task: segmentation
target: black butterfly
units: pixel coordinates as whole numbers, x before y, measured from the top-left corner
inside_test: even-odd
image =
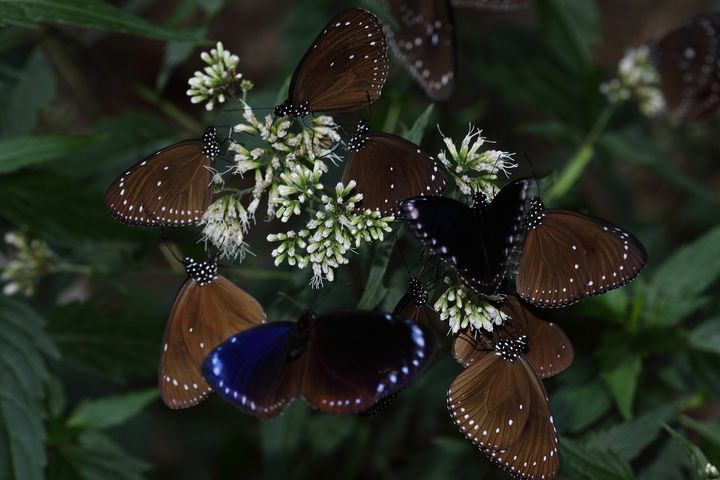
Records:
[[[187,257],[184,262],[188,277],[176,297],[164,335],[162,356],[160,364],[159,385],[163,401],[169,408],[185,408],[197,404],[212,391],[201,375],[201,365],[208,353],[222,342],[238,332],[265,322],[265,314],[261,305],[251,296],[236,286],[226,278],[218,274],[218,265],[212,261],[197,262]]]
[[[311,112],[340,112],[358,110],[379,99],[387,75],[388,67],[386,38],[380,21],[371,13],[363,9],[353,8],[340,13],[329,22],[315,40],[298,65],[293,75],[287,100],[275,108],[275,115],[282,116],[302,117]]]
[[[647,256],[645,249],[637,239],[620,227],[601,219],[565,210],[545,210],[539,198],[531,194],[533,182],[522,178],[504,187],[490,203],[481,198],[472,209],[457,201],[440,197],[419,197],[402,202],[402,216],[425,245],[458,271],[465,282],[478,293],[491,297],[499,295],[505,275],[517,265],[516,290],[523,300],[540,307],[558,307],[572,304],[580,299],[619,287],[634,279],[646,264]]]
[[[124,223],[146,226],[156,226],[163,227],[192,225],[198,222],[209,205],[212,197],[210,186],[212,176],[210,169],[215,157],[221,152],[215,136],[215,129],[211,127],[206,130],[201,139],[182,141],[154,153],[133,166],[112,183],[106,192],[105,200],[106,206],[113,216]]]
[[[542,321],[529,314],[517,300],[508,298],[508,302],[501,309],[512,314],[502,327],[489,338],[481,334],[462,333],[455,341],[452,351],[455,357],[466,369],[456,377],[448,391],[448,406],[452,419],[461,432],[491,460],[517,479],[555,479],[559,469],[559,453],[557,436],[547,394],[540,378],[559,372],[572,362],[572,348],[568,339],[557,326]]]
[[[451,4],[455,7],[469,7],[489,11],[513,11],[527,8],[533,4],[533,0],[452,0]]]
[[[231,338],[210,353],[203,365],[203,375],[212,388],[239,409],[265,419],[278,415],[288,403],[301,395],[315,408],[328,413],[353,414],[365,411],[386,397],[408,385],[428,364],[436,346],[434,337],[427,329],[412,322],[387,313],[366,311],[345,311],[316,316],[312,313],[305,313],[298,322],[272,322],[246,330]]]
[[[654,51],[663,93],[667,106],[668,115],[673,121],[692,120],[712,113],[720,107],[720,32],[720,14],[710,14],[697,17],[687,24],[669,33],[655,46]]]
[[[378,210],[384,215],[397,213],[399,204],[402,200],[419,195],[434,195],[442,192],[446,187],[448,175],[441,163],[423,151],[415,144],[395,135],[370,131],[367,122],[360,121],[356,131],[348,143],[349,153],[342,180],[347,185],[349,181],[355,180],[356,184],[355,191],[364,195],[357,208],[361,210],[367,209]]]
[[[389,26],[386,29],[390,46],[395,56],[411,74],[432,101],[444,101],[452,95],[457,59],[455,43],[454,22],[449,0],[386,0],[387,6],[397,25],[396,30]]]
[[[429,294],[425,284],[415,277],[411,277],[409,281],[409,286],[407,292],[398,302],[393,311],[394,314],[402,318],[407,318],[432,330],[436,330],[441,323],[439,315],[428,302],[429,298]]]

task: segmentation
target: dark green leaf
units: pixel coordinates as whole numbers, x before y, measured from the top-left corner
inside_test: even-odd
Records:
[[[362,297],[358,304],[358,309],[372,309],[378,306],[382,301],[387,292],[387,289],[382,281],[385,274],[395,242],[396,237],[394,236],[375,245],[375,251]]]
[[[636,355],[628,355],[612,367],[607,369],[602,372],[602,376],[605,380],[614,399],[623,417],[626,419],[632,418],[632,407],[637,387],[638,379],[642,369],[642,359]]]
[[[552,397],[553,410],[557,425],[565,432],[579,432],[602,417],[611,408],[611,400],[606,389],[600,381],[582,385],[569,385],[558,389]]]
[[[684,479],[688,478],[693,467],[691,462],[685,453],[684,447],[677,442],[671,439],[667,439],[659,449],[655,452],[653,462],[638,475],[638,480],[671,480]]]
[[[667,326],[676,324],[686,316],[692,313],[704,303],[701,296],[706,289],[720,277],[720,263],[708,260],[720,257],[720,227],[717,227],[690,244],[680,249],[664,262],[656,272],[652,279],[648,294],[648,307],[646,311],[646,318],[650,323]]]
[[[44,329],[44,320],[29,307],[21,303],[0,296],[0,373],[0,478],[31,480],[43,478],[43,470],[46,460],[44,443],[46,435],[43,421],[45,417],[45,408],[43,402],[50,378],[45,362],[46,358],[57,359],[58,353]]]
[[[418,144],[422,143],[423,136],[429,122],[434,109],[434,104],[430,104],[424,111],[417,119],[412,126],[408,132],[404,136],[407,140],[412,142]]]
[[[713,422],[705,421],[700,421],[684,415],[680,417],[680,423],[686,427],[691,429],[698,433],[706,440],[714,444],[716,448],[720,448],[720,425],[717,421]]]
[[[711,480],[707,474],[705,469],[708,464],[708,460],[703,451],[679,432],[668,425],[664,424],[664,428],[680,443],[685,447],[691,458],[697,474],[697,478],[701,480]]]
[[[75,428],[94,429],[103,429],[121,424],[137,414],[153,401],[158,398],[159,392],[156,387],[148,390],[90,400],[83,400],[75,409],[68,419],[68,426]]]
[[[537,5],[546,40],[552,47],[556,54],[565,60],[565,65],[574,68],[580,68],[588,66],[591,60],[591,44],[600,37],[600,17],[593,2],[568,2],[560,0],[540,0]]]
[[[10,23],[31,27],[43,23],[58,23],[125,33],[164,40],[196,41],[200,40],[191,33],[177,31],[154,24],[144,19],[123,11],[109,4],[99,0],[1,0],[0,5],[0,23]]]
[[[566,438],[561,438],[561,452],[563,463],[563,478],[598,480],[634,480],[634,475],[628,462],[614,452],[605,451],[581,446],[574,441]],[[567,476],[570,469],[571,474]]]
[[[689,338],[690,345],[696,349],[712,353],[720,354],[720,317],[714,317],[704,322],[691,331]]]
[[[100,141],[100,137],[92,136],[68,136],[53,135],[49,136],[22,136],[4,140],[0,140],[0,174],[12,172],[22,168],[64,158],[65,156],[91,144]]]

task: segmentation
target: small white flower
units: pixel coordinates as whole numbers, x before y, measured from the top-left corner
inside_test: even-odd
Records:
[[[506,315],[485,300],[471,293],[465,287],[451,286],[438,298],[433,307],[438,313],[441,320],[448,321],[451,332],[455,334],[462,330],[469,328],[479,331],[483,330],[490,332],[497,326],[502,325],[507,318]],[[446,277],[445,282],[450,284],[450,280]]]
[[[600,90],[608,99],[612,103],[622,103],[634,96],[642,113],[648,116],[656,116],[665,111],[665,102],[660,89],[660,76],[652,61],[650,49],[646,46],[628,49],[618,65],[617,77],[601,85]]]
[[[204,102],[206,110],[213,110],[216,104],[225,103],[227,94],[232,94],[235,88],[240,86],[244,96],[253,85],[248,82],[241,82],[242,74],[237,72],[239,58],[225,50],[222,42],[217,42],[216,47],[209,52],[201,52],[201,59],[208,65],[201,71],[196,71],[188,81],[189,88],[186,93],[194,104]]]
[[[2,266],[2,274],[0,274],[0,281],[4,281],[3,292],[6,296],[20,293],[27,296],[33,295],[36,281],[41,275],[53,271],[58,271],[59,260],[56,255],[44,241],[31,238],[25,234],[17,232],[7,232],[3,238],[13,254],[10,258],[0,258],[0,266]]]
[[[220,198],[211,204],[204,214],[200,223],[203,227],[201,241],[209,242],[217,248],[222,256],[231,259],[239,258],[241,262],[247,252],[247,245],[244,241],[244,235],[248,230],[252,217],[243,206],[239,199],[232,195],[228,195]]]

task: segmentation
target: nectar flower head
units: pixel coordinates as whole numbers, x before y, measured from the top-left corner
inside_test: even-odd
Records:
[[[621,103],[631,98],[635,98],[642,113],[647,116],[655,116],[661,114],[665,109],[665,102],[660,89],[660,79],[659,74],[652,61],[650,49],[646,46],[628,49],[618,65],[617,77],[601,85],[601,92],[614,104]]]
[[[239,58],[225,50],[222,42],[217,42],[216,47],[209,52],[201,52],[201,59],[208,65],[201,71],[196,71],[193,76],[188,80],[189,88],[186,93],[191,99],[192,104],[205,102],[205,107],[208,111],[213,110],[216,104],[224,103],[227,96],[232,95],[235,89],[239,86],[245,96],[253,83],[245,81],[241,82],[242,74],[237,72]]]
[[[484,148],[488,140],[482,136],[482,132],[471,125],[467,134],[458,147],[451,138],[442,134],[447,150],[439,153],[438,158],[446,168],[460,191],[466,195],[472,195],[477,192],[482,192],[489,196],[493,196],[497,192],[494,183],[500,173],[509,175],[509,170],[518,166],[512,159],[512,154],[497,150],[491,150]]]
[[[220,198],[212,203],[205,212],[200,223],[203,227],[201,241],[209,242],[218,249],[222,257],[242,260],[247,252],[247,246],[244,241],[244,235],[247,231],[253,218],[247,211],[238,198],[233,195],[228,195]]]
[[[15,232],[7,232],[4,237],[5,243],[16,251],[15,257],[2,262],[3,271],[0,275],[0,280],[6,282],[3,288],[3,294],[12,295],[19,293],[30,297],[34,292],[35,281],[43,274],[53,270],[57,259],[55,254],[46,243],[38,239],[32,239],[23,233]]]
[[[450,280],[446,277],[445,282],[451,286],[442,294],[434,304],[434,309],[440,314],[440,319],[449,323],[450,331],[454,334],[462,330],[469,328],[479,331],[482,329],[490,333],[496,325],[501,325],[509,317],[486,301],[473,294],[465,287],[458,287],[450,284]]]

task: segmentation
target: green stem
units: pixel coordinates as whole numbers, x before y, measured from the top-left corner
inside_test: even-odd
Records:
[[[606,127],[614,111],[614,106],[608,105],[602,112],[582,143],[573,156],[560,173],[557,179],[549,190],[544,196],[547,203],[551,203],[567,194],[582,174],[594,156],[596,142]]]

